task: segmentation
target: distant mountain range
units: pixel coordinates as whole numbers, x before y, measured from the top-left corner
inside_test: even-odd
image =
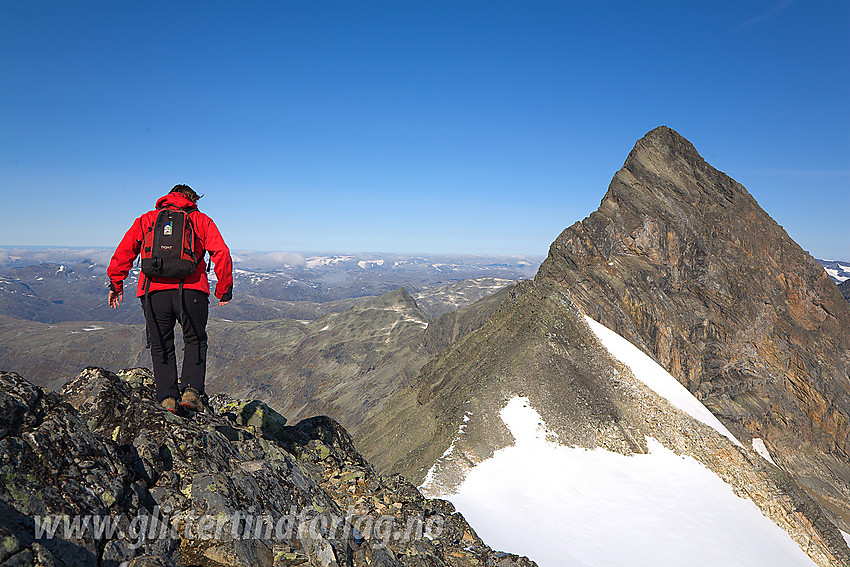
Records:
[[[292,260],[291,255],[279,256],[239,253],[234,275],[234,300],[224,310],[211,309],[211,317],[232,320],[270,320],[282,318],[313,320],[327,313],[340,312],[369,297],[375,297],[402,287],[422,298],[427,309],[431,309],[427,296],[436,288],[463,280],[489,278],[466,286],[472,288],[483,286],[490,290],[533,275],[543,258],[523,257],[429,256],[371,255],[295,256],[296,265],[278,264],[273,268],[267,265],[276,260]],[[107,284],[106,267],[109,253],[92,254],[98,262],[86,258],[72,262],[67,260],[80,252],[72,250],[51,249],[48,261],[43,260],[46,252],[39,250],[20,249],[7,252],[6,264],[0,269],[0,314],[46,323],[69,321],[101,321],[137,324],[143,321],[140,309],[132,309],[139,270],[134,268],[126,282],[128,309],[111,310],[105,302]],[[449,308],[434,306],[433,314],[441,314]]]

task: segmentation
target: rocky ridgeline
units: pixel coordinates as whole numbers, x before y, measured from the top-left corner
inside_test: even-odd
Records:
[[[448,501],[426,498],[400,476],[382,477],[357,453],[347,432],[329,417],[314,417],[288,427],[284,418],[261,401],[234,400],[224,395],[213,396],[207,413],[177,416],[162,409],[153,399],[152,374],[146,369],[125,370],[116,374],[91,366],[65,385],[60,394],[36,387],[16,374],[0,372],[0,563],[5,566],[292,566],[533,566],[531,560],[490,550]]]
[[[506,400],[518,395],[526,397],[560,445],[609,451],[630,456],[650,453],[650,438],[680,456],[692,458],[722,479],[738,496],[754,503],[764,515],[785,531],[811,558],[815,566],[850,566],[850,551],[827,511],[797,484],[792,476],[750,448],[751,441],[741,445],[683,411],[647,386],[627,367],[612,357],[585,321],[580,309],[569,297],[569,290],[550,280],[519,283],[483,327],[467,335],[427,364],[416,378],[417,400],[424,410],[417,415],[409,404],[393,418],[396,422],[389,431],[400,430],[402,420],[408,431],[432,432],[429,437],[397,439],[400,448],[386,451],[399,457],[393,468],[415,478],[418,462],[436,463],[429,471],[422,490],[435,497],[453,493],[471,469],[514,441],[500,414]]]

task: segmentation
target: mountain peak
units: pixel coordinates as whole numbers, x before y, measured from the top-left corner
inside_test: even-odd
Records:
[[[682,205],[689,204],[700,207],[720,203],[724,206],[730,201],[740,198],[753,201],[746,190],[731,178],[708,164],[697,151],[693,144],[676,131],[666,126],[659,126],[637,141],[628,156],[622,169],[615,175],[606,198],[613,198],[615,202],[632,200],[643,201],[650,197],[666,202],[676,202]]]
[[[665,125],[661,125],[646,133],[637,143],[645,142],[660,143],[669,145],[673,145],[684,142],[693,148],[689,141],[675,130]]]
[[[740,184],[707,163],[687,140],[668,127],[655,128],[635,144],[622,169],[616,173],[598,210],[564,231],[554,243],[535,280],[553,280],[565,287],[584,313],[619,333],[659,362],[742,439],[761,437],[779,454],[795,454],[790,471],[803,487],[815,491],[828,508],[848,510],[844,500],[850,487],[850,441],[832,423],[850,421],[850,388],[847,381],[850,347],[850,309],[826,271],[787,234]],[[850,526],[850,513],[841,512],[841,521]],[[830,471],[813,480],[810,470]]]
[[[629,155],[630,159],[639,157],[647,153],[653,153],[668,160],[682,159],[693,165],[708,166],[693,144],[675,130],[663,125],[648,132],[644,137],[637,141],[633,150]]]

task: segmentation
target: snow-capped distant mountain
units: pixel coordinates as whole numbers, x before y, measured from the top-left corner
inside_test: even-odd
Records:
[[[35,321],[51,323],[63,321],[110,321],[128,323],[135,323],[143,320],[141,314],[132,309],[112,310],[106,305],[107,283],[105,267],[90,261],[44,262],[7,269],[0,278],[3,282],[0,291],[11,290],[0,297],[0,314]],[[138,272],[137,268],[125,284],[134,287]]]
[[[493,294],[509,285],[514,284],[518,280],[512,280],[500,278],[485,277],[460,281],[442,286],[428,287],[413,295],[419,307],[431,318],[456,310],[471,304],[486,296]]]
[[[234,300],[226,312],[215,311],[211,316],[237,320],[265,320],[287,317],[310,320],[329,312],[337,312],[351,306],[351,300],[379,296],[403,287],[412,293],[465,280],[480,278],[498,278],[506,283],[533,276],[542,259],[522,256],[501,257],[404,255],[396,254],[355,254],[313,255],[287,252],[265,253],[234,251]],[[6,294],[0,302],[0,314],[43,322],[78,320],[138,323],[143,319],[137,309],[110,310],[105,303],[107,281],[106,266],[112,252],[107,250],[45,249],[0,249],[0,273],[5,277],[6,285],[28,291]],[[125,283],[126,290],[135,290],[139,269],[134,267]],[[477,293],[471,289],[469,304],[489,292]],[[208,273],[213,286],[216,278],[214,270]],[[132,299],[133,291],[128,291],[125,299]],[[466,285],[472,289],[480,284]]]
[[[842,283],[850,278],[850,261],[825,260],[819,259],[817,261],[823,266],[825,270],[830,276],[834,280],[838,283]]]
[[[236,252],[235,292],[281,301],[307,301],[320,303],[344,299],[381,295],[402,287],[413,293],[426,288],[477,278],[497,278],[513,281],[532,277],[540,263],[540,258],[521,256],[494,257],[490,256],[448,256],[376,254],[314,255],[291,256],[285,265],[269,263],[269,254]]]
[[[304,264],[309,269],[315,269],[328,266],[333,266],[353,260],[354,256],[347,256],[343,255],[341,256],[315,256],[306,258]]]

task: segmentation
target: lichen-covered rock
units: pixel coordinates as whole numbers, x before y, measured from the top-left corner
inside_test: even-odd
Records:
[[[115,444],[97,437],[88,428],[79,414],[56,394],[35,387],[16,374],[0,372],[0,422],[5,431],[0,442],[0,521],[4,546],[0,555],[7,555],[6,563],[32,564],[35,560],[47,564],[53,555],[64,565],[97,565],[101,545],[91,533],[72,534],[64,540],[45,540],[35,549],[35,519],[48,514],[67,515],[73,517],[112,514],[132,491],[131,474],[120,457]]]
[[[173,415],[154,402],[151,372],[141,368],[116,373],[89,367],[56,394],[36,387],[14,373],[0,373],[0,556],[0,564],[7,565],[137,567],[224,566],[282,567],[291,565],[330,566],[530,566],[530,560],[490,550],[447,501],[428,500],[401,477],[382,478],[356,450],[347,432],[331,418],[315,417],[287,427],[285,418],[262,402],[214,396],[204,414]]]
[[[283,416],[263,402],[258,400],[233,400],[226,396],[220,395],[211,401],[217,412],[225,416],[235,424],[248,430],[262,437],[272,438],[279,434],[288,421]]]

